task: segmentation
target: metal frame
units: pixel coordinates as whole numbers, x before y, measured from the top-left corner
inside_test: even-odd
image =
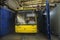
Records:
[[[50,11],[49,4],[48,0],[46,0],[46,10],[47,16],[46,14],[47,20],[46,18],[47,26],[46,24],[47,30],[48,40],[51,40],[51,36],[50,27]]]

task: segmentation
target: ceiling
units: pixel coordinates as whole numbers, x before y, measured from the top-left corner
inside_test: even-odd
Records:
[[[24,6],[35,5],[39,4],[42,5],[46,3],[46,0],[15,0],[19,3],[17,4]],[[60,0],[49,0],[49,3],[52,3],[56,1],[56,2]]]
[[[30,7],[38,5],[38,4],[42,6],[46,5],[46,0],[15,0],[17,1],[19,5],[21,5],[25,7],[25,6],[29,6]],[[55,1],[53,0],[49,0],[49,3],[53,3]]]
[[[7,3],[10,8],[14,9],[21,8],[20,6],[25,7],[36,7],[37,5],[42,6],[46,6],[46,0],[7,0]],[[49,0],[50,6],[54,6],[56,4],[53,2],[59,2],[60,0]]]

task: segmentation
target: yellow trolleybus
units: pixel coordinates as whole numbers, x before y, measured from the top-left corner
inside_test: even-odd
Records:
[[[36,20],[37,16],[36,18],[36,12],[35,14],[33,10],[24,10],[20,11],[22,10],[18,11],[16,18],[16,19],[15,32],[18,33],[37,33],[38,32],[37,27],[37,18]]]

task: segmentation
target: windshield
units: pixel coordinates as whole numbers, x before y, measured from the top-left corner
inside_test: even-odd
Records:
[[[20,24],[18,25],[23,24],[36,24],[36,14],[33,12],[25,12],[27,13],[24,12],[22,13],[18,13],[16,19],[16,23],[17,25]]]

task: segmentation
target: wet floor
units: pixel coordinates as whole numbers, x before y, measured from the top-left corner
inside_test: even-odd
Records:
[[[11,34],[7,35],[1,38],[3,39],[0,40],[48,40],[46,36],[42,34],[38,35],[38,34],[31,35],[33,34],[28,35],[30,34],[26,35],[28,34],[24,35],[26,34]],[[58,38],[54,36],[52,36],[52,40],[58,40]]]

